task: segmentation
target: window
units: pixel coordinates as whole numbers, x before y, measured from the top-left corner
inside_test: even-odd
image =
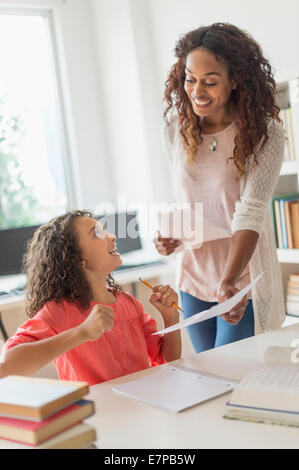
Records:
[[[41,224],[65,211],[70,206],[66,180],[64,144],[61,129],[61,120],[52,47],[50,35],[49,19],[46,14],[0,14],[1,67],[0,72],[0,229]]]

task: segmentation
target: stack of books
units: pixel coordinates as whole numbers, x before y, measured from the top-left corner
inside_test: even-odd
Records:
[[[87,382],[76,382],[32,377],[14,376],[9,376],[0,380],[0,439],[5,439],[5,445],[2,440],[2,447],[18,449],[32,448],[39,449],[74,449],[94,447],[94,443],[96,439],[96,432],[94,428],[82,420],[94,414],[94,402],[82,399],[88,392],[89,388]]]
[[[288,194],[273,196],[271,200],[270,207],[272,218],[272,223],[273,225],[277,248],[286,249],[299,249],[299,194],[297,193]]]
[[[295,161],[296,159],[295,152],[294,135],[292,117],[292,111],[290,107],[281,110],[279,116],[283,122],[283,125],[286,132],[286,140],[285,145],[284,160],[287,161]]]
[[[275,347],[271,346],[266,350],[264,358],[264,363],[256,365],[235,388],[232,394],[230,401],[226,404],[227,410],[223,416],[225,419],[239,420],[251,422],[299,427],[299,369],[298,364],[299,360],[297,347]]]
[[[289,277],[287,289],[286,302],[286,308],[287,314],[297,316],[299,316],[299,273],[295,274],[291,274]]]

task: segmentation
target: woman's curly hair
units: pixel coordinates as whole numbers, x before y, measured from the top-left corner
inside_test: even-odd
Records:
[[[166,108],[164,112],[164,119],[169,123],[168,115],[176,111],[183,146],[187,153],[189,161],[195,161],[199,145],[202,141],[200,118],[194,112],[189,99],[184,89],[186,59],[189,53],[195,49],[202,48],[215,55],[216,59],[227,63],[229,78],[236,82],[237,88],[231,92],[231,100],[235,108],[235,122],[237,130],[234,152],[234,162],[240,177],[245,173],[246,169],[247,158],[253,154],[256,163],[256,148],[264,137],[263,144],[267,143],[268,137],[267,130],[268,118],[271,117],[280,122],[278,115],[279,109],[275,102],[276,92],[276,86],[270,64],[263,56],[261,48],[253,38],[247,33],[230,24],[224,23],[215,23],[209,26],[204,26],[189,32],[180,38],[176,44],[175,54],[178,59],[171,69],[166,82],[164,96],[166,103]]]
[[[83,308],[88,309],[92,298],[92,292],[83,270],[81,261],[82,261],[77,235],[74,226],[74,222],[77,217],[94,217],[90,211],[82,210],[72,210],[63,215],[57,217],[53,219],[48,223],[38,228],[30,242],[27,245],[25,254],[23,260],[23,270],[27,277],[27,301],[26,312],[28,317],[32,317],[43,307],[46,302],[53,300],[57,302],[63,299],[72,302],[79,302]],[[115,282],[110,273],[107,279],[107,285],[116,293],[122,290]]]

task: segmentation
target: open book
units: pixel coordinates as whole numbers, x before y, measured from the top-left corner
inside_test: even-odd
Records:
[[[266,351],[264,357],[264,363],[254,367],[249,373],[235,388],[232,394],[230,402],[227,403],[228,410],[224,416],[225,418],[268,423],[292,426],[299,426],[299,379],[298,348],[286,347],[269,347]]]

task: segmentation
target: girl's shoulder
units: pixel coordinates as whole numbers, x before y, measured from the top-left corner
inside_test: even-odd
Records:
[[[136,305],[136,306],[140,305],[140,302],[130,293],[126,291],[122,290],[116,294],[118,302],[127,304],[132,305]]]
[[[75,324],[77,319],[82,321],[82,314],[84,313],[84,309],[78,304],[62,299],[57,302],[53,300],[46,302],[40,310],[36,314],[34,318],[43,320],[54,327],[55,326],[59,330],[62,328],[68,328],[72,327],[73,322]]]

